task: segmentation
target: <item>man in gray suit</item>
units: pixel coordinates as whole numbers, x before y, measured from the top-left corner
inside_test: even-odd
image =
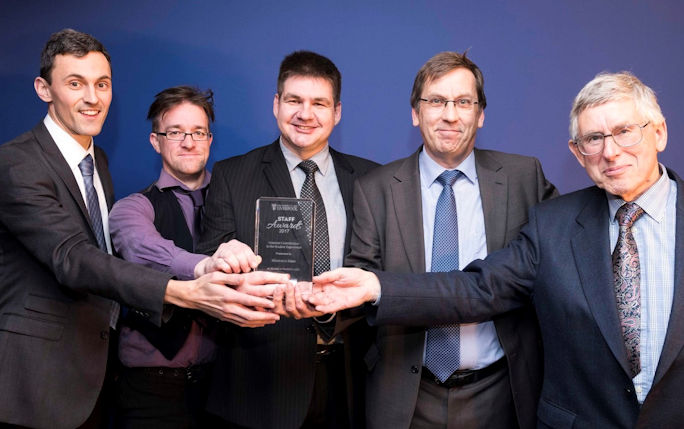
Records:
[[[351,250],[345,264],[366,268],[416,273],[457,269],[502,247],[513,238],[527,221],[527,209],[539,201],[556,195],[555,187],[546,180],[538,161],[533,158],[474,148],[477,130],[483,126],[486,102],[482,72],[465,54],[442,52],[429,59],[416,76],[411,96],[413,125],[420,128],[424,143],[414,155],[375,169],[356,182],[354,194],[354,218]],[[445,427],[474,428],[533,428],[542,367],[536,319],[530,305],[489,321],[442,328],[386,326],[374,327],[365,361],[369,370],[366,389],[367,425],[371,428]],[[442,186],[440,176],[455,175],[449,187]],[[447,196],[455,206],[443,213]],[[444,369],[441,360],[453,360]],[[452,194],[442,197],[443,190]],[[449,345],[454,339],[461,344]],[[445,332],[452,334],[439,338]]]

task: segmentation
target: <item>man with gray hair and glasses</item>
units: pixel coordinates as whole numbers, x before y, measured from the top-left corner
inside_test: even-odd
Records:
[[[463,272],[436,273],[420,275],[340,270],[316,278],[324,293],[312,298],[319,311],[332,311],[370,301],[371,323],[410,325],[479,321],[516,309],[532,301],[538,314],[544,349],[544,380],[538,412],[538,427],[680,428],[684,413],[681,401],[684,390],[684,264],[684,203],[682,193],[684,183],[676,173],[658,162],[657,156],[667,145],[667,127],[653,91],[629,72],[599,74],[580,91],[572,106],[569,147],[596,185],[540,204],[531,210],[528,224],[509,246],[469,265]]]

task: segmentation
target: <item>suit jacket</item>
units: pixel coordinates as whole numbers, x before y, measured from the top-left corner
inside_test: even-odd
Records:
[[[420,149],[411,156],[376,169],[357,182],[354,195],[354,222],[351,249],[345,264],[387,271],[425,273],[425,257],[419,160]],[[426,334],[425,325],[410,327],[388,325],[377,328],[373,335],[373,341],[365,357],[368,371],[367,382],[367,422],[369,428],[409,428],[418,395]],[[488,252],[499,249],[516,236],[522,225],[527,222],[527,211],[533,204],[557,194],[555,187],[546,180],[538,160],[529,157],[475,149],[475,160],[484,217]],[[534,310],[529,305],[525,307],[495,318],[494,323],[500,342],[507,357],[511,383],[520,428],[533,428],[542,374],[541,350]],[[423,287],[418,283],[412,287]]]
[[[226,339],[220,344],[208,404],[210,411],[235,424],[258,428],[299,428],[304,420],[310,404],[313,385],[316,333],[312,319],[295,320],[283,318],[275,325],[254,329],[228,325]],[[214,167],[203,219],[203,230],[199,250],[202,254],[212,252],[222,243],[234,238],[254,247],[255,202],[257,198],[264,196],[296,197],[283,154],[277,140],[270,145],[258,148],[246,154],[218,162]],[[348,249],[351,228],[353,180],[377,164],[367,160],[340,153],[330,148],[347,216],[347,230],[344,249]]]
[[[677,183],[674,297],[665,341],[650,392],[640,408],[631,380],[615,302],[608,222],[609,217],[605,191],[592,187],[542,203],[530,211],[530,221],[508,247],[466,267],[466,272],[432,273],[418,277],[379,273],[382,289],[382,297],[374,318],[375,323],[420,324],[427,320],[442,323],[448,321],[476,321],[525,305],[531,298],[537,311],[544,348],[544,367],[543,386],[538,411],[538,428],[680,428],[684,419],[684,310],[684,193],[684,182],[671,171],[667,172]],[[421,289],[411,286],[414,281],[420,281]],[[421,305],[415,306],[415,299],[420,299]],[[411,315],[405,312],[411,304]]]
[[[79,426],[90,415],[102,386],[106,367],[112,298],[143,311],[160,324],[163,299],[168,275],[119,260],[99,250],[79,188],[71,170],[42,122],[32,130],[0,146],[0,292],[0,417],[0,421],[32,427],[68,428]],[[97,167],[109,206],[114,198],[105,152],[95,147]]]

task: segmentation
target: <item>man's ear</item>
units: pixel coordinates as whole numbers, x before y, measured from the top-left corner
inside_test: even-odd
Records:
[[[156,152],[160,154],[161,152],[160,148],[158,135],[156,133],[152,132],[149,136],[150,144],[152,145]]]
[[[570,150],[576,158],[583,168],[584,166],[585,168],[585,161],[584,156],[579,150],[577,146],[573,140],[569,140],[568,142],[568,146]]]
[[[41,77],[36,77],[34,81],[34,88],[39,98],[43,101],[47,103],[52,102],[52,98],[50,88],[50,86],[46,80]]]

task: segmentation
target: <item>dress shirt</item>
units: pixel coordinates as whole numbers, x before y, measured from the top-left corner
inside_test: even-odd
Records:
[[[194,266],[207,256],[188,252],[176,246],[173,242],[162,237],[154,226],[155,211],[148,198],[139,193],[135,193],[115,203],[110,216],[112,239],[114,247],[126,260],[144,265],[157,270],[173,274],[180,280],[194,279]],[[188,339],[175,357],[171,360],[166,359],[142,334],[124,325],[121,330],[119,345],[119,358],[126,367],[168,367],[181,368],[209,362],[214,359],[215,347],[213,335],[197,322],[193,322]],[[155,185],[160,190],[172,188],[179,203],[194,241],[200,232],[195,230],[195,214],[192,198],[185,191],[190,191],[185,185],[162,169],[158,180]],[[199,189],[205,189],[211,180],[208,170]]]
[[[97,169],[97,164],[94,151],[94,145],[92,139],[87,151],[70,135],[53,121],[48,113],[43,122],[54,141],[65,159],[75,178],[84,202],[87,208],[87,200],[83,176],[79,167],[79,164],[89,153],[93,159],[94,167],[93,184],[98,197],[102,221],[103,230],[108,253],[112,254],[112,247],[109,233],[108,210],[107,202]]]
[[[336,175],[333,160],[330,154],[328,144],[323,149],[309,159],[315,162],[318,166],[318,170],[315,174],[316,183],[325,205],[330,247],[330,270],[343,266],[344,246],[346,232],[346,213],[344,203]],[[302,186],[306,177],[304,171],[297,167],[302,160],[298,156],[284,145],[281,137],[280,148],[283,153],[296,195],[299,199]]]
[[[677,191],[675,181],[669,179],[664,168],[661,164],[660,169],[662,174],[659,180],[634,201],[646,212],[637,219],[632,228],[639,254],[641,269],[641,318],[640,349],[641,371],[633,379],[638,400],[642,404],[650,390],[664,342],[674,296],[674,269],[676,206]],[[619,226],[614,214],[626,201],[607,193],[610,219],[610,241],[611,249],[615,248],[619,231]]]
[[[487,253],[485,226],[479,184],[476,171],[474,154],[472,151],[465,160],[456,168],[463,173],[453,185],[458,215],[459,247],[459,270],[474,260],[486,257]],[[488,321],[483,323],[460,324],[460,369],[478,369],[486,367],[504,356],[493,322]],[[425,256],[425,265],[428,272],[431,265],[435,213],[437,202],[443,187],[436,179],[445,169],[432,159],[423,149],[419,156],[419,162]]]

